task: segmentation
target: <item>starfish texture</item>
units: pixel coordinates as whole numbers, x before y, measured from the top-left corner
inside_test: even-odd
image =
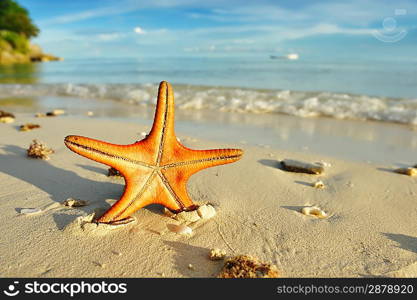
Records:
[[[66,136],[65,145],[74,152],[93,160],[110,166],[118,170],[123,176],[125,180],[125,188],[122,197],[96,221],[103,223],[111,223],[125,219],[139,209],[153,203],[160,204],[175,212],[195,210],[197,207],[190,198],[186,189],[187,182],[191,175],[203,169],[219,165],[231,163],[240,159],[243,154],[243,150],[235,149],[193,150],[184,146],[177,140],[174,130],[174,99],[172,87],[169,83],[162,81],[159,87],[156,111],[152,128],[148,136],[144,139],[129,145],[118,145],[80,136]]]

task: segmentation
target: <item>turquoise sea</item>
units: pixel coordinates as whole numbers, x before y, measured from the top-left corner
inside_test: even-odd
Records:
[[[54,62],[26,65],[4,66],[0,67],[0,97],[31,96],[70,96],[80,98],[109,99],[142,105],[153,104],[158,81],[166,80],[175,85],[176,102],[180,109],[202,109],[254,113],[281,113],[303,117],[324,116],[341,119],[352,119],[373,120],[417,124],[417,61],[408,61],[399,59],[385,60],[334,60],[323,58],[302,58],[298,60],[272,59],[266,55],[261,57],[186,57],[146,58],[108,58],[70,59],[60,62]]]

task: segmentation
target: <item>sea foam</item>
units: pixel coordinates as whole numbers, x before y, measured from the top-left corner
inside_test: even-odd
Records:
[[[402,99],[375,97],[363,95],[356,95],[341,93],[319,92],[308,92],[284,90],[270,90],[224,87],[197,86],[187,85],[175,85],[175,91],[176,105],[178,109],[195,110],[200,110],[204,109],[234,112],[263,114],[264,113],[280,113],[302,117],[316,117],[323,116],[341,119],[349,119],[372,120],[403,123],[417,125],[417,99]],[[1,97],[48,96],[67,96],[83,98],[110,99],[135,104],[153,106],[156,102],[157,84],[38,84],[34,85],[26,84],[0,84]]]

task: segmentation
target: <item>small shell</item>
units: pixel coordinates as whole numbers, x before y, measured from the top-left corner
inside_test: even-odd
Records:
[[[7,117],[8,116],[4,117],[0,117],[0,123],[10,123],[14,122],[15,118],[11,117]]]
[[[21,215],[22,214],[29,215],[41,212],[41,209],[37,208],[24,208],[20,210]]]
[[[38,128],[40,128],[40,125],[38,124],[28,123],[23,125],[22,124],[19,128],[19,131],[28,131]]]
[[[123,175],[116,169],[112,167],[111,166],[108,170],[108,172],[107,176],[110,177],[123,177]]]
[[[327,215],[323,210],[319,208],[314,206],[309,206],[311,207],[304,207],[301,209],[301,213],[308,216],[313,216],[321,219],[327,217]]]
[[[325,184],[320,180],[318,181],[313,183],[312,186],[318,189],[323,189],[325,188]]]
[[[207,205],[203,205],[198,208],[197,211],[198,215],[203,219],[209,219],[215,216],[216,215],[216,211],[213,206],[212,206],[208,204]]]
[[[54,153],[54,150],[53,150],[49,148],[44,144],[43,143],[36,140],[33,140],[32,144],[31,144],[27,150],[27,155],[28,157],[46,160],[48,160],[50,154]]]
[[[164,216],[165,215],[169,217],[173,217],[172,218],[176,216],[176,214],[170,210],[165,207],[163,209]]]
[[[410,167],[406,168],[401,168],[394,170],[394,172],[405,175],[412,176],[416,176],[417,174],[417,168],[413,167]]]
[[[67,198],[63,203],[64,206],[73,207],[80,207],[88,205],[88,201],[77,199],[71,198]]]
[[[10,113],[0,110],[0,123],[10,123],[14,122],[15,118],[15,116],[11,113]]]
[[[171,230],[177,234],[184,235],[191,235],[192,233],[193,232],[191,228],[185,225],[173,225],[175,226],[170,226]]]
[[[46,113],[46,116],[57,116],[65,114],[65,111],[61,109],[54,109],[53,111],[49,112]]]
[[[226,255],[226,252],[227,251],[216,248],[215,249],[211,249],[208,255],[208,258],[213,261],[220,260],[224,259]]]
[[[85,114],[88,116],[93,116],[94,114],[94,112],[90,111],[89,111]]]

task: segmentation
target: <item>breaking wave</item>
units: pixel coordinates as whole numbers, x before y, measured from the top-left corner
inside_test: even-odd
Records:
[[[199,110],[208,109],[213,110],[261,114],[266,113],[280,113],[302,117],[314,117],[323,116],[341,119],[349,119],[372,120],[410,124],[417,124],[417,99],[398,99],[325,92],[307,92],[284,90],[269,90],[223,87],[196,86],[186,85],[175,85],[176,106],[180,109]],[[51,96],[68,96],[81,98],[108,99],[141,105],[154,105],[156,100],[157,84],[71,84],[38,84],[34,85],[6,84],[0,85],[0,97]]]

